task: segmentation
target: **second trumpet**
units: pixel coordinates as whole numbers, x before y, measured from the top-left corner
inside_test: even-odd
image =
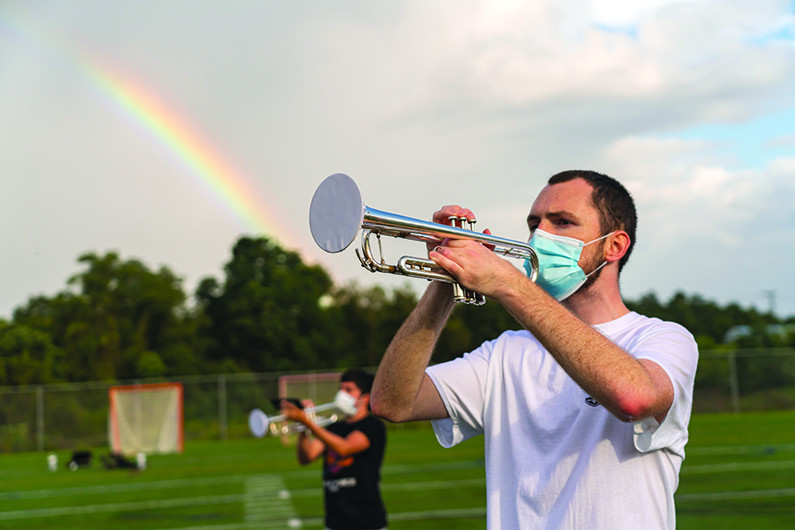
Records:
[[[261,409],[254,409],[250,412],[248,421],[250,430],[255,437],[261,438],[269,434],[275,436],[281,435],[285,436],[295,434],[307,430],[306,426],[300,423],[289,421],[287,417],[282,414],[268,417]],[[306,413],[315,419],[314,423],[319,426],[326,426],[336,422],[345,417],[354,415],[357,411],[355,398],[346,392],[340,391],[336,394],[334,402],[305,409]]]

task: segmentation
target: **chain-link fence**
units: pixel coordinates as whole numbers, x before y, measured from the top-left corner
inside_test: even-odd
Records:
[[[700,355],[695,387],[693,413],[736,412],[795,409],[795,348],[761,348],[759,349],[745,349],[702,351]]]
[[[184,390],[184,432],[186,440],[239,438],[250,436],[247,421],[249,412],[256,407],[268,414],[276,414],[270,399],[279,396],[279,379],[283,373],[252,373],[248,374],[228,374],[128,381],[76,383],[11,387],[0,387],[0,452],[83,448],[107,445],[108,413],[109,406],[108,391],[111,386],[171,381],[182,382]],[[326,391],[316,389],[311,374],[304,386],[302,398],[325,397]]]
[[[119,384],[137,384],[165,381],[153,380],[77,383],[13,387],[0,387],[0,452],[82,448],[107,446],[108,389]],[[701,351],[694,395],[693,413],[733,412],[795,409],[795,348],[776,349]],[[285,373],[252,373],[178,377],[169,380],[182,382],[184,389],[184,427],[186,440],[240,438],[249,436],[247,417],[252,408],[260,408],[268,415],[277,413],[270,400],[280,395],[279,378]],[[327,398],[328,390],[322,377],[316,383],[309,372],[295,397],[312,399],[316,403]]]

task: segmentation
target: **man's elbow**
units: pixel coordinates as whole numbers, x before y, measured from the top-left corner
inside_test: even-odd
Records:
[[[616,405],[617,413],[615,414],[618,419],[624,422],[636,422],[655,415],[659,413],[659,402],[655,395],[651,394],[633,393],[627,395],[619,396]]]
[[[371,397],[370,407],[372,413],[376,416],[392,423],[398,423],[408,421],[408,414],[379,397],[376,393]]]

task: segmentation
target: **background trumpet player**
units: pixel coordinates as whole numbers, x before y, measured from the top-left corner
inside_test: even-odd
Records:
[[[372,530],[387,528],[386,512],[380,493],[380,472],[386,445],[386,431],[384,423],[370,414],[370,393],[374,376],[360,369],[351,369],[341,375],[340,390],[356,398],[356,413],[325,428],[316,425],[302,409],[286,401],[282,401],[282,413],[289,418],[306,426],[307,430],[298,434],[297,457],[300,464],[305,465],[323,456],[323,478],[326,528],[333,530],[357,529]],[[307,401],[303,403],[306,408],[312,407],[312,403]]]
[[[432,420],[439,443],[448,447],[481,433],[485,438],[489,529],[545,528],[566,529],[671,529],[675,527],[674,495],[684,454],[698,352],[693,336],[680,326],[629,312],[619,293],[619,275],[635,241],[636,212],[632,198],[620,182],[593,171],[570,171],[554,175],[532,205],[527,222],[539,263],[537,284],[526,279],[520,271],[476,241],[453,240],[431,249],[429,257],[452,274],[462,285],[502,304],[526,330],[507,332],[459,359],[427,368],[431,353],[453,307],[450,284],[432,282],[414,311],[397,333],[380,364],[373,389],[373,411],[391,421]],[[444,223],[451,216],[474,217],[470,210],[449,205],[434,214],[434,221]]]

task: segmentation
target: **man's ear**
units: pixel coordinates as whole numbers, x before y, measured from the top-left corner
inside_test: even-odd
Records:
[[[631,243],[629,235],[624,230],[619,230],[607,237],[604,249],[605,255],[604,259],[608,262],[613,262],[618,261],[625,255],[629,248]]]
[[[370,401],[370,393],[362,393],[359,399],[367,406],[367,407],[369,411]]]

